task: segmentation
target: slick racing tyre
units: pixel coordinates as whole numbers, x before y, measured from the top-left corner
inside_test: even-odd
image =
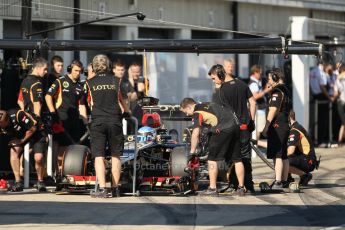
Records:
[[[172,150],[171,155],[171,163],[170,168],[171,176],[186,176],[185,168],[187,167],[187,160],[186,151],[187,151],[186,147],[176,147]]]
[[[87,163],[91,156],[89,148],[83,145],[69,145],[65,153],[63,158],[62,173],[64,175],[74,175],[83,176],[87,175]]]

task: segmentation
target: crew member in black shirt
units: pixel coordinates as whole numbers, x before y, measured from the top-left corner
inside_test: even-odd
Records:
[[[46,102],[53,121],[53,132],[54,134],[53,139],[57,141],[59,147],[58,150],[58,167],[61,168],[63,154],[68,146],[79,141],[81,134],[81,123],[79,117],[81,117],[86,125],[87,121],[87,116],[85,107],[82,107],[83,103],[81,99],[83,96],[83,86],[79,81],[80,75],[83,71],[83,66],[81,62],[75,59],[68,67],[68,74],[56,79],[49,89],[45,97]]]
[[[47,62],[44,58],[40,57],[33,61],[33,64],[31,72],[22,82],[20,89],[22,98],[22,106],[24,111],[29,113],[35,118],[39,125],[38,126],[41,136],[38,136],[31,141],[30,145],[47,146],[47,135],[44,128],[41,118],[41,114],[42,106],[44,99],[43,93],[44,91],[42,81],[43,77],[47,74],[48,67]],[[42,175],[42,181],[38,180],[38,187],[45,191],[45,187],[43,181],[44,168],[43,164],[44,164],[43,156],[46,152],[47,148],[33,148],[35,156],[36,165],[36,169],[39,175]]]
[[[208,168],[209,174],[210,184],[208,189],[201,194],[206,195],[218,195],[217,187],[216,185],[218,173],[218,162],[224,161],[226,159],[231,159],[235,164],[237,170],[239,165],[242,170],[242,174],[238,172],[239,188],[239,195],[244,195],[244,189],[243,164],[241,160],[239,141],[239,128],[231,114],[234,111],[221,111],[220,105],[213,103],[204,103],[198,104],[191,98],[184,98],[180,105],[182,111],[188,116],[193,116],[193,129],[191,139],[191,156],[195,155],[201,128],[205,126],[210,128],[212,130],[209,142]],[[219,81],[216,75],[214,81]]]
[[[132,89],[128,80],[127,81],[124,79],[125,73],[125,65],[122,61],[118,59],[117,61],[112,64],[112,71],[115,77],[119,78],[120,80],[120,89],[122,94],[122,98],[126,103],[129,108],[130,106],[130,104],[128,98],[128,94],[126,93],[131,93],[126,91],[128,90],[132,90]]]
[[[139,100],[145,96],[145,80],[143,76],[141,74],[141,66],[137,63],[133,62],[129,67],[128,70],[128,74],[127,78],[124,77],[121,84],[121,90],[125,91],[126,94],[127,92],[127,98],[125,98],[125,101],[128,101],[129,105],[129,109],[130,109],[134,117],[138,118],[138,125],[141,126],[142,117],[143,115],[143,111],[141,107],[138,103],[138,99]],[[134,133],[134,125],[132,121],[129,126],[129,130],[128,133]]]
[[[225,71],[225,74],[215,92],[213,96],[213,101],[219,104],[229,106],[234,110],[240,122],[240,138],[241,154],[244,167],[245,175],[244,184],[247,191],[254,192],[254,188],[252,175],[251,152],[250,140],[251,138],[251,133],[255,128],[254,122],[256,110],[256,102],[248,86],[241,80],[234,77],[231,72],[226,72],[226,69],[230,69],[226,65],[233,65],[232,59],[224,61],[225,67],[219,65],[215,65],[210,69],[209,74],[210,76],[214,73]],[[238,183],[235,176],[230,177],[230,186],[236,188]],[[231,174],[232,175],[236,172],[237,174],[237,170],[234,170]]]
[[[287,144],[289,132],[289,120],[288,122],[289,113],[292,107],[292,103],[290,93],[287,88],[284,84],[282,71],[278,68],[275,68],[269,73],[268,78],[268,84],[272,87],[271,96],[268,107],[267,119],[263,133],[264,136],[267,136],[267,158],[273,159],[275,167],[275,180],[272,185],[272,189],[279,190],[283,188],[283,182],[287,181],[289,168],[289,162],[287,156]]]
[[[297,122],[295,118],[295,113],[292,109],[289,114],[290,130],[287,146],[288,146],[287,151],[289,162],[289,172],[300,176],[299,184],[303,186],[307,186],[309,181],[313,178],[311,173],[314,169],[318,167],[318,162],[316,158],[315,150],[311,139],[304,127]]]
[[[43,89],[42,78],[46,75],[48,66],[47,67],[47,62],[45,59],[41,58],[37,58],[33,63],[32,71],[23,81],[21,85],[21,89],[23,100],[23,104],[24,110],[36,115],[36,116],[40,117],[41,115],[41,111],[43,99]]]
[[[23,152],[23,146],[29,142],[34,154],[35,166],[37,173],[38,180],[37,185],[37,189],[40,191],[46,191],[45,185],[43,181],[44,171],[43,162],[43,154],[46,150],[47,146],[45,141],[41,141],[41,139],[45,139],[45,137],[42,133],[39,126],[39,122],[29,113],[22,110],[12,110],[8,111],[0,110],[0,128],[5,130],[7,134],[11,135],[11,140],[8,145],[11,147],[10,152],[10,161],[11,165],[15,178],[15,184],[11,186],[10,191],[14,192],[18,192],[23,191],[23,184],[21,180],[20,173],[20,158]]]
[[[62,57],[56,55],[51,58],[51,72],[47,74],[43,81],[44,93],[46,94],[47,92],[51,86],[55,81],[57,79],[62,76],[63,66],[63,61]]]
[[[105,198],[111,196],[118,196],[120,195],[118,187],[121,173],[121,164],[120,157],[123,152],[124,139],[122,125],[122,117],[129,114],[129,110],[121,98],[120,85],[120,79],[113,76],[110,72],[110,65],[108,57],[104,55],[96,55],[93,59],[93,68],[96,75],[85,83],[85,90],[87,94],[87,99],[90,105],[91,111],[91,124],[90,128],[91,136],[91,151],[94,158],[95,156],[95,166],[96,174],[99,184],[99,188],[95,193],[91,193],[91,197],[101,197]],[[106,144],[107,144],[111,155],[112,169],[112,191],[109,195],[108,191],[105,187],[105,165],[104,161]],[[123,108],[125,114],[122,114],[120,103]]]

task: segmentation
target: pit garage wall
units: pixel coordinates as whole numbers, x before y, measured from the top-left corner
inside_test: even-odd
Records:
[[[283,35],[291,36],[290,16],[303,16],[311,18],[323,19],[343,22],[345,19],[345,15],[343,12],[327,11],[327,6],[319,9],[301,8],[299,6],[293,7],[293,5],[287,6],[278,5],[278,1],[269,5],[259,4],[253,3],[242,3],[246,1],[238,1],[238,30],[250,33],[257,33],[265,35],[285,36]],[[239,55],[239,75],[244,76],[250,72],[246,67],[255,64],[259,64],[264,67],[283,66],[286,61],[283,59],[282,55],[261,55],[260,63],[258,63],[258,58],[254,59],[248,55]],[[340,39],[344,38],[344,29],[338,25],[312,22],[309,22],[309,31],[310,39],[317,38],[321,38],[328,39],[333,37],[337,37]],[[311,66],[315,65],[317,61],[315,57],[309,56]],[[339,59],[339,55],[335,58]]]

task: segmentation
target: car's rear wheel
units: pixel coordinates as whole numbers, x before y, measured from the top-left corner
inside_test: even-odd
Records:
[[[87,165],[88,161],[91,157],[91,154],[89,148],[83,145],[69,145],[64,155],[63,159],[62,174],[66,176],[67,175],[74,175],[83,176],[87,175]]]

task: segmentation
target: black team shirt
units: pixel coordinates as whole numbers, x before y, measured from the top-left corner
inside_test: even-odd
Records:
[[[56,79],[49,89],[47,94],[53,97],[56,108],[60,119],[65,120],[69,118],[78,119],[79,117],[79,104],[84,104],[83,100],[81,100],[84,94],[82,85],[79,81],[73,82],[74,81],[67,76],[69,75],[66,75],[57,79]]]
[[[38,124],[36,120],[33,116],[26,112],[22,110],[13,109],[8,112],[9,116],[9,120],[10,122],[8,127],[7,130],[12,137],[15,137],[20,139],[24,137],[25,136],[25,132],[34,126]]]
[[[296,148],[294,155],[296,156],[299,155],[303,154],[313,159],[316,159],[315,150],[311,139],[304,127],[302,126],[297,122],[294,122],[290,130],[287,146],[295,146]]]
[[[118,102],[119,97],[121,97],[121,94],[119,86],[120,84],[120,79],[117,78],[110,74],[104,73],[99,73],[94,77],[86,81],[85,87],[85,91],[87,95],[87,100],[90,105],[91,109],[91,116],[92,122],[109,123],[117,124],[121,126],[122,124],[122,112]]]
[[[41,102],[42,105],[42,103],[44,95],[43,94],[43,85],[42,85],[40,77],[39,77],[32,75],[28,75],[23,81],[21,85],[21,91],[24,103],[24,107],[25,111],[27,111],[33,114],[34,113],[33,104],[35,102]]]
[[[282,84],[278,85],[272,89],[271,96],[269,102],[269,107],[274,107],[278,109],[277,114],[271,123],[275,122],[281,124],[287,124],[289,123],[288,119],[289,113],[292,107],[292,103],[290,94],[286,86]]]
[[[213,96],[213,102],[223,105],[229,105],[234,111],[238,117],[241,123],[248,123],[250,119],[250,115],[247,103],[249,98],[253,96],[248,86],[241,79],[235,79],[230,81],[223,83],[220,88],[216,89],[216,90]]]

